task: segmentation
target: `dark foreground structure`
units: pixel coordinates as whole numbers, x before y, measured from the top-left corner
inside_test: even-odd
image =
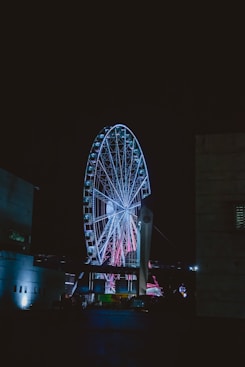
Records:
[[[198,318],[192,315],[169,310],[159,310],[155,312],[138,312],[134,310],[118,310],[97,308],[75,312],[53,311],[19,311],[8,313],[1,313],[0,318],[2,339],[1,350],[1,359],[7,361],[6,365],[45,366],[96,366],[105,367],[180,366],[206,366],[239,365],[244,362],[245,352],[244,348],[245,332],[244,320],[208,318]]]

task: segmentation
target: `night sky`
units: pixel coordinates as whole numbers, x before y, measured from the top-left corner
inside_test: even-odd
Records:
[[[127,49],[118,46],[114,53],[109,46],[105,49],[100,42],[98,48],[93,44],[66,40],[65,33],[53,31],[44,33],[41,28],[33,33],[28,28],[19,33],[15,30],[7,41],[4,56],[2,91],[0,166],[39,187],[35,194],[32,241],[32,251],[83,257],[85,253],[85,243],[83,239],[82,206],[82,197],[84,174],[89,151],[96,136],[103,127],[120,123],[127,125],[137,137],[145,157],[150,177],[152,194],[147,203],[154,213],[151,258],[168,262],[170,258],[191,262],[195,260],[195,206],[194,138],[197,133],[245,132],[245,100],[243,67],[239,63],[240,48],[232,43],[230,49],[222,40],[222,53],[213,37],[211,45],[197,48],[195,43],[186,44],[182,39],[164,46],[162,53],[159,38],[148,44],[138,43],[137,51],[131,38]],[[126,35],[121,34],[119,45]]]

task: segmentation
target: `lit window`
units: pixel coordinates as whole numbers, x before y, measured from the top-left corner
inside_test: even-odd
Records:
[[[235,205],[235,229],[238,230],[245,230],[245,203],[239,203]]]

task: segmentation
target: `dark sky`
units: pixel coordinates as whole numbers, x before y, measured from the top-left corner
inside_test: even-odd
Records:
[[[82,196],[84,173],[90,147],[97,134],[104,126],[119,123],[127,125],[137,137],[145,157],[150,177],[152,192],[149,202],[154,216],[152,251],[151,257],[165,261],[169,255],[189,261],[194,261],[195,247],[195,227],[194,136],[198,133],[233,132],[244,132],[245,102],[244,79],[240,47],[232,41],[227,46],[227,39],[209,37],[213,42],[187,42],[182,38],[171,38],[167,44],[159,36],[149,43],[143,35],[137,40],[129,34],[120,34],[120,39],[105,46],[104,42],[93,43],[91,34],[85,39],[73,38],[71,34],[50,28],[23,28],[19,31],[16,27],[6,40],[2,73],[2,96],[0,166],[40,187],[35,196],[32,245],[34,251],[82,256],[85,254],[82,219]],[[125,36],[128,41],[127,46],[122,41]]]

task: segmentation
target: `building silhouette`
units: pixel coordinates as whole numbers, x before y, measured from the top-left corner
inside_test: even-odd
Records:
[[[31,242],[33,211],[34,186],[28,182],[0,168],[0,309],[28,309],[33,308],[46,309],[52,308],[53,302],[59,301],[61,296],[65,291],[65,273],[59,269],[53,267],[47,268],[35,260],[35,256],[30,254]]]
[[[195,179],[196,187],[196,261],[198,265],[198,271],[196,275],[196,316],[238,318],[245,318],[245,248],[244,244],[245,234],[245,134],[231,133],[226,134],[196,135]]]

